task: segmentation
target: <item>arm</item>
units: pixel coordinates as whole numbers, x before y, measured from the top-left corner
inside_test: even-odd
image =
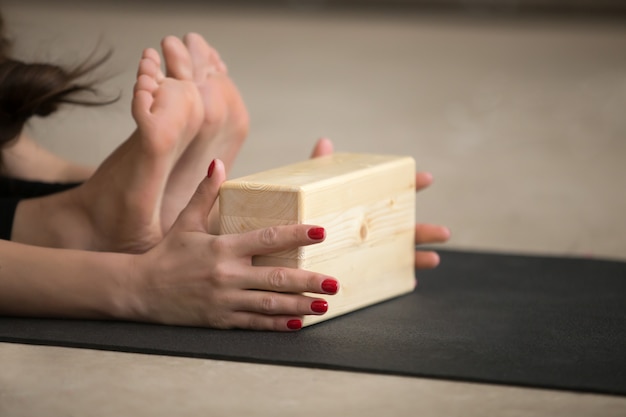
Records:
[[[109,318],[179,325],[285,331],[300,329],[303,315],[324,313],[325,299],[306,296],[301,293],[335,294],[338,286],[336,279],[318,273],[287,268],[252,266],[252,257],[322,242],[325,236],[310,232],[318,227],[307,225],[294,225],[263,229],[242,234],[217,236],[209,234],[207,217],[217,198],[219,188],[225,177],[224,166],[217,160],[212,176],[204,179],[193,197],[163,240],[149,251],[139,255],[43,248],[8,242],[0,242],[0,314],[11,315],[87,318]]]
[[[132,255],[43,248],[4,241],[0,241],[0,314],[26,316],[49,316],[73,318],[124,318],[127,314],[124,306],[128,304],[125,288],[128,284]]]

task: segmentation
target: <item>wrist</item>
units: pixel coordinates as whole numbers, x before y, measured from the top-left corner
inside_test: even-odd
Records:
[[[111,253],[116,256],[119,255],[119,259],[116,260],[116,270],[111,278],[112,284],[109,293],[109,310],[113,319],[129,321],[147,321],[145,302],[144,282],[147,276],[145,264],[142,260],[144,254],[129,254]]]
[[[128,312],[132,307],[132,269],[133,255],[116,253],[94,252],[45,248],[4,241],[0,241],[0,250],[3,256],[3,266],[0,270],[0,314],[5,313],[10,315],[94,319],[115,319],[129,317]]]

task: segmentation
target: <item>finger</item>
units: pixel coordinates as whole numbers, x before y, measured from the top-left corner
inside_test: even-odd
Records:
[[[332,295],[337,293],[339,289],[339,284],[336,279],[323,274],[300,269],[276,267],[251,266],[242,272],[242,278],[237,281],[237,287],[242,288],[287,293],[296,293],[307,292]]]
[[[419,270],[423,270],[432,269],[438,266],[440,262],[440,257],[436,252],[432,251],[416,251],[415,260],[415,268]]]
[[[207,226],[207,219],[217,199],[220,187],[225,178],[225,173],[224,166],[221,160],[215,159],[210,164],[206,176],[200,183],[187,206],[182,211],[173,227],[181,227],[185,230],[190,231],[202,231],[208,233]]]
[[[332,141],[327,138],[320,138],[317,142],[311,154],[310,158],[315,158],[323,156],[331,155],[334,151],[334,147]]]
[[[236,311],[243,312],[248,312],[274,316],[279,315],[294,315],[298,316],[311,315],[321,315],[327,312],[328,308],[328,304],[324,299],[318,298],[314,298],[298,294],[286,294],[269,291],[238,291],[236,297],[229,300],[231,308]]]
[[[430,186],[431,185],[433,181],[433,177],[431,173],[427,172],[420,172],[416,173],[416,191],[420,191]]]
[[[301,329],[303,324],[301,316],[272,316],[255,313],[245,312],[235,312],[231,318],[231,327],[235,328],[244,329],[266,331],[281,331],[285,332],[290,331],[296,331]]]
[[[418,245],[423,244],[440,243],[444,243],[450,239],[450,230],[446,227],[437,225],[427,224],[417,224],[415,227],[415,243]]]
[[[263,255],[322,242],[325,238],[325,230],[321,227],[309,225],[285,225],[283,226],[277,226],[261,229],[239,234],[225,235],[221,237],[228,240],[227,245],[233,252],[235,256],[246,256]]]

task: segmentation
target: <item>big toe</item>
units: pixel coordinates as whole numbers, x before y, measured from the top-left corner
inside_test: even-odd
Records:
[[[217,73],[225,72],[225,67],[221,60],[217,51],[207,43],[205,39],[200,35],[196,33],[189,33],[184,36],[183,41],[189,51],[193,65],[194,71],[194,76],[196,81]]]
[[[168,36],[163,39],[161,43],[167,76],[181,80],[193,80],[193,63],[189,51],[183,42],[178,38],[174,36]]]

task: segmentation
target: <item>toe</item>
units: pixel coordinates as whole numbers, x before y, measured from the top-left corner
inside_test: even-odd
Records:
[[[158,51],[153,48],[148,48],[143,51],[142,59],[148,59],[153,60],[159,67],[161,64],[161,59],[159,54]]]
[[[159,67],[153,59],[144,58],[139,61],[138,70],[137,74],[138,78],[144,75],[158,81],[162,80],[164,77]]]
[[[148,48],[144,53],[143,59],[151,60],[154,63],[153,68],[155,69],[154,73],[154,77],[160,82],[164,77],[165,79],[165,75],[161,69],[161,58],[159,54],[156,50],[152,48]]]
[[[182,80],[193,80],[193,66],[191,58],[186,46],[180,39],[174,36],[168,36],[163,39],[161,43],[166,69],[166,74],[170,77]]]
[[[195,81],[202,81],[207,77],[217,73],[220,61],[216,51],[206,42],[202,36],[196,33],[189,33],[185,35],[183,40],[189,51],[193,65]]]
[[[222,59],[219,53],[216,49],[212,48],[214,53],[215,63],[219,72],[223,74],[227,74],[228,70],[226,65]]]
[[[151,95],[158,89],[159,85],[155,78],[145,74],[141,74],[137,79],[134,88],[134,93],[136,94],[141,91],[146,92]]]
[[[139,125],[149,116],[150,110],[154,100],[152,94],[148,91],[140,89],[136,89],[134,95],[132,102],[131,109],[132,115],[138,124]]]

